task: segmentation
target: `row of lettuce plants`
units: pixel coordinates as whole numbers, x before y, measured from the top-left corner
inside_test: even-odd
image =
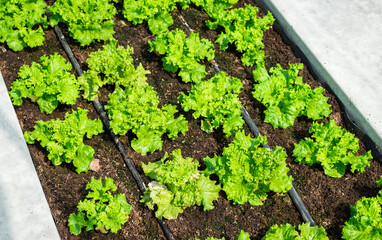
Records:
[[[274,128],[292,126],[295,118],[304,115],[315,120],[328,116],[331,112],[322,88],[311,89],[297,74],[303,65],[291,65],[288,71],[279,66],[270,70],[271,76],[265,67],[262,38],[263,32],[269,28],[274,20],[270,13],[263,18],[257,18],[258,8],[249,5],[231,10],[224,10],[238,1],[143,1],[125,1],[124,16],[134,16],[142,20],[131,20],[134,24],[147,20],[151,31],[158,36],[150,43],[150,50],[164,56],[162,60],[164,69],[171,72],[177,72],[184,82],[193,82],[192,88],[188,95],[182,93],[179,99],[185,111],[193,110],[195,118],[203,117],[201,128],[209,133],[221,125],[226,136],[235,135],[231,144],[224,150],[223,155],[205,159],[206,170],[198,171],[199,164],[190,158],[183,158],[179,150],[173,151],[171,161],[166,156],[160,161],[143,166],[145,174],[154,180],[141,200],[152,210],[156,204],[156,217],[175,218],[186,207],[193,205],[203,205],[205,210],[211,210],[221,188],[208,178],[210,174],[216,174],[228,198],[235,204],[261,205],[270,190],[281,193],[288,191],[293,181],[285,162],[286,154],[280,146],[270,151],[258,146],[266,143],[266,137],[252,138],[241,131],[243,124],[238,96],[242,87],[241,81],[222,72],[207,80],[202,80],[206,75],[205,66],[199,62],[204,59],[210,60],[214,58],[213,44],[208,39],[200,39],[198,33],[191,33],[188,38],[180,29],[169,31],[160,26],[164,21],[166,29],[173,23],[169,11],[175,9],[178,2],[185,9],[191,2],[205,10],[214,19],[206,24],[214,30],[219,26],[225,28],[217,40],[222,50],[227,49],[229,44],[235,44],[238,52],[243,52],[242,61],[245,66],[257,65],[254,74],[256,82],[254,96],[267,107],[265,122],[270,122]],[[138,137],[131,142],[132,147],[143,155],[162,149],[161,137],[165,132],[172,140],[189,129],[187,122],[182,115],[175,119],[176,107],[168,104],[158,109],[159,100],[154,89],[147,84],[145,75],[149,73],[141,65],[134,67],[131,55],[134,49],[119,47],[114,39],[102,49],[92,53],[87,60],[89,68],[76,82],[74,76],[69,73],[71,66],[59,55],[41,57],[41,65],[34,63],[30,66],[23,66],[19,73],[20,78],[14,82],[10,95],[15,106],[22,104],[22,98],[29,98],[37,103],[42,111],[49,114],[61,103],[74,104],[81,90],[85,99],[94,100],[98,95],[98,89],[107,84],[115,84],[115,91],[110,96],[106,106],[114,133],[125,134],[130,130]],[[28,144],[37,141],[50,152],[48,157],[55,165],[72,161],[78,172],[87,172],[95,150],[82,143],[85,133],[88,138],[103,131],[100,121],[87,119],[87,110],[79,109],[67,114],[64,120],[39,121],[33,132],[24,134]],[[327,175],[341,178],[348,164],[352,164],[352,171],[363,172],[365,167],[369,166],[370,152],[362,156],[354,156],[358,150],[358,139],[331,121],[325,125],[314,122],[310,130],[316,142],[308,138],[300,142],[293,153],[297,162],[310,164],[321,163]],[[108,0],[95,3],[85,2],[57,1],[50,9],[52,13],[51,24],[66,23],[72,37],[80,42],[82,47],[96,40],[105,40],[114,34],[112,29],[115,10]],[[88,222],[84,222],[84,213],[71,217],[71,233],[78,234],[85,225],[89,231],[95,226],[116,232],[119,228],[104,220],[96,220],[94,211],[88,214]],[[10,10],[0,12],[8,17],[0,20],[1,29],[13,29],[3,22],[18,11],[8,2]],[[35,1],[40,7],[26,13],[41,16],[42,2]],[[137,9],[147,11],[145,18],[130,13]],[[2,31],[0,41],[8,41],[9,36]],[[18,9],[31,9],[30,5],[17,4]],[[130,213],[126,204],[120,205],[124,213]],[[18,43],[16,50],[21,50],[28,43]],[[33,28],[37,21],[25,24]],[[92,202],[104,202],[101,196]],[[69,133],[70,129],[77,129],[76,134]],[[107,209],[99,206],[90,209]],[[83,204],[79,211],[86,211]],[[7,42],[10,47],[16,43]],[[82,17],[79,25],[78,15]],[[43,32],[39,26],[38,33]]]
[[[285,70],[279,65],[275,68],[270,69],[271,76],[265,67],[265,56],[263,51],[262,32],[268,29],[274,20],[270,13],[256,24],[257,16],[257,8],[247,5],[243,8],[239,8],[228,11],[221,10],[219,14],[208,8],[208,4],[199,3],[195,5],[201,6],[215,21],[206,23],[210,28],[215,29],[220,25],[225,29],[225,33],[220,34],[217,40],[222,50],[227,49],[229,43],[235,43],[238,52],[243,52],[242,61],[245,66],[257,65],[254,74],[255,81],[260,83],[255,85],[254,97],[267,107],[265,114],[265,122],[271,123],[274,128],[278,127],[285,128],[292,126],[295,118],[304,115],[311,119],[316,120],[328,117],[331,112],[327,99],[323,94],[324,89],[320,87],[312,90],[308,84],[304,84],[298,73],[303,68],[302,64],[291,64],[289,70]],[[361,173],[370,165],[369,161],[372,157],[370,151],[361,156],[356,156],[359,147],[358,140],[350,133],[338,126],[331,120],[325,125],[314,122],[309,131],[313,133],[312,138],[307,138],[296,145],[293,153],[297,162],[310,164],[319,163],[323,166],[326,175],[333,177],[340,177],[344,175],[347,165],[352,164],[351,171],[357,170]],[[223,190],[227,189],[226,193],[228,198],[238,203],[229,190],[233,188],[237,197],[244,202],[251,201],[253,205],[260,204],[266,196],[263,191],[258,191],[258,195],[252,193],[255,199],[247,199],[248,195],[236,189],[245,188],[246,184],[253,185],[253,177],[239,179],[239,184],[235,185],[235,181],[228,177],[231,169],[227,171],[227,166],[231,167],[235,164],[221,164],[236,158],[237,152],[231,152],[231,158],[224,156],[226,149],[223,154],[223,158],[205,159],[207,167],[206,171],[217,174],[223,185]],[[352,220],[346,223],[343,236],[347,239],[353,239],[366,234],[371,237],[378,236],[379,228],[375,223],[370,228],[364,223],[361,231],[354,231],[350,235],[348,228],[354,228]],[[291,184],[292,178],[289,182],[282,178],[287,175],[284,167],[284,174],[278,175],[280,182]],[[160,34],[150,45],[156,47],[156,40],[169,33]],[[241,172],[235,176],[251,176]],[[167,51],[165,59],[171,55],[171,51]],[[284,184],[272,185],[281,188],[285,186]],[[167,61],[163,60],[165,70],[167,66]],[[196,117],[200,116],[199,111],[195,110]],[[200,85],[198,78],[194,86]],[[202,128],[207,124],[202,120]],[[288,227],[284,227],[285,232],[289,232]],[[257,189],[251,186],[251,190]],[[268,179],[263,176],[262,180]],[[224,186],[224,182],[229,183]],[[290,239],[284,235],[285,239]],[[244,182],[249,179],[249,182]]]

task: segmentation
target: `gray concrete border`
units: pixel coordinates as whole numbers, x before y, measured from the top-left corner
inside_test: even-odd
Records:
[[[33,163],[15,112],[8,93],[4,80],[0,71],[0,167],[0,239],[15,240],[35,239],[44,240],[53,240],[60,239],[58,232]]]

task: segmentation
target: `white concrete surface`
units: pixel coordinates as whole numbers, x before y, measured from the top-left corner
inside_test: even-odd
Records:
[[[280,23],[314,66],[319,74],[325,78],[329,85],[345,105],[357,124],[367,133],[380,149],[382,149],[382,0],[259,0],[264,2],[269,6],[272,13],[280,19]]]
[[[10,99],[2,76],[0,71],[0,170],[0,239],[5,240],[15,240],[38,239],[55,240],[60,238],[41,185],[26,144],[24,140],[22,131],[20,127],[12,104]]]

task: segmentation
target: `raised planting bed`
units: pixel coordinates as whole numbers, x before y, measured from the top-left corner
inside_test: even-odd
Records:
[[[104,126],[104,132],[94,136],[90,139],[85,138],[84,143],[94,148],[94,160],[88,172],[78,174],[78,167],[64,163],[55,167],[48,159],[48,151],[37,142],[28,146],[60,235],[62,239],[166,239],[153,211],[140,201],[142,187],[137,185],[113,139]],[[293,125],[286,128],[273,128],[271,124],[264,122],[266,107],[252,96],[255,82],[252,73],[257,67],[243,65],[240,54],[233,45],[229,45],[227,50],[221,51],[216,41],[223,28],[219,27],[215,30],[208,29],[205,22],[211,18],[199,7],[192,5],[184,11],[180,7],[171,13],[175,23],[169,29],[181,29],[188,35],[189,33],[181,19],[185,20],[193,31],[199,33],[200,38],[209,39],[214,45],[215,54],[214,59],[220,70],[241,81],[243,88],[238,97],[262,135],[267,137],[270,149],[274,149],[278,146],[284,148],[287,155],[286,164],[290,171],[288,175],[293,177],[293,184],[316,224],[325,228],[330,239],[341,239],[343,225],[350,217],[350,206],[354,205],[361,197],[375,197],[380,189],[376,184],[382,174],[382,168],[379,159],[374,158],[362,174],[352,173],[348,166],[342,178],[333,178],[324,174],[324,168],[317,164],[313,166],[298,164],[293,155],[294,145],[310,135],[309,129],[314,120],[304,116],[296,118]],[[193,117],[193,111],[184,111],[178,98],[181,93],[189,94],[192,88],[192,83],[185,83],[177,73],[170,73],[163,68],[161,57],[148,49],[152,48],[148,42],[154,39],[146,23],[135,25],[125,19],[122,12],[122,3],[115,3],[118,13],[114,18],[114,37],[118,42],[118,46],[134,48],[133,61],[136,68],[139,64],[152,73],[146,75],[148,84],[156,91],[159,98],[159,108],[172,103],[179,112],[175,116],[183,115],[188,122],[188,131],[173,140],[166,135],[162,137],[162,150],[142,155],[131,148],[136,135],[130,132],[126,135],[119,135],[119,141],[126,150],[126,154],[135,166],[146,187],[151,179],[145,175],[142,165],[158,161],[167,153],[180,149],[183,157],[190,157],[200,163],[199,170],[205,170],[206,166],[203,159],[207,157],[222,156],[224,150],[233,140],[233,135],[227,138],[225,128],[219,127],[210,133],[202,130],[201,125],[207,123]],[[188,207],[175,219],[163,221],[176,239],[204,239],[210,236],[229,239],[236,239],[241,230],[248,232],[252,239],[261,239],[272,225],[288,223],[295,226],[303,223],[303,219],[288,194],[269,192],[266,200],[262,199],[263,205],[255,207],[248,203],[235,205],[228,195],[221,191],[217,200],[213,202],[214,208],[204,212],[202,206]],[[117,188],[117,193],[124,193],[128,203],[133,207],[127,221],[117,233],[101,233],[101,231],[83,231],[79,236],[70,235],[68,224],[69,215],[77,211],[77,204],[87,196],[86,184],[93,178],[112,178]],[[3,75],[8,91],[18,77],[19,69],[23,66],[38,62],[43,55],[52,55],[56,52],[69,60],[52,27],[45,31],[45,40],[42,46],[14,52],[4,44],[0,45],[0,70]],[[71,106],[61,104],[49,115],[41,112],[38,105],[29,99],[23,99],[23,104],[15,108],[22,130],[30,132],[39,120],[47,121],[58,118],[63,120],[68,112],[80,108],[88,110],[88,118],[93,119],[100,118],[92,102],[81,97]],[[287,70],[290,64],[296,64],[302,62],[271,26],[263,35],[265,58],[264,66],[267,70],[278,65]],[[65,24],[59,25],[83,71],[90,68],[86,62],[92,52],[102,49],[105,42],[96,42],[84,47],[71,37]],[[359,137],[351,124],[346,121],[344,110],[334,95],[327,90],[322,93],[327,97],[331,112],[329,116],[318,120],[319,124],[333,120],[338,125]],[[322,86],[311,74],[306,66],[297,74],[313,89]],[[100,88],[99,101],[104,107],[109,103],[108,95],[115,91],[113,84]],[[213,66],[206,60],[200,61],[206,68],[208,79],[216,74]],[[252,1],[244,0],[236,4],[233,8],[244,8],[246,4],[255,5]],[[361,140],[358,155],[364,154],[369,150]],[[218,174],[211,176],[212,181],[218,181]],[[250,129],[244,124],[244,131],[249,135]],[[263,17],[267,14],[259,11],[258,16]],[[73,68],[70,73],[79,75]],[[48,5],[52,5],[54,1],[48,1]]]

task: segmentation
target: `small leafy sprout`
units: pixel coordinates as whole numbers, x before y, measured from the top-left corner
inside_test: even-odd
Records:
[[[77,207],[79,214],[72,213],[69,217],[68,224],[71,234],[78,235],[81,233],[83,227],[86,227],[86,231],[89,231],[95,229],[103,233],[107,233],[109,231],[116,234],[118,230],[121,229],[121,225],[127,222],[127,218],[132,209],[131,205],[127,203],[125,194],[118,194],[114,195],[111,193],[117,189],[113,182],[113,179],[105,177],[105,182],[102,181],[102,177],[97,180],[93,177],[91,177],[91,181],[87,184],[86,189],[91,189],[85,199],[79,202]]]
[[[72,68],[71,63],[67,63],[66,59],[57,53],[53,55],[47,56],[45,55],[40,58],[41,64],[34,62],[32,62],[31,66],[26,65],[22,66],[18,74],[20,78],[13,82],[9,94],[14,105],[19,106],[23,103],[22,98],[29,98],[38,104],[41,111],[50,114],[56,109],[59,103],[74,105],[79,94],[79,86],[74,75],[69,72]]]
[[[1,1],[0,16],[0,43],[6,42],[9,48],[15,51],[20,51],[27,47],[35,47],[43,45],[44,40],[44,34],[41,24],[47,24],[47,18],[45,15],[45,10],[47,6],[43,0],[31,0],[27,1],[23,0],[14,0],[12,1]]]
[[[100,119],[90,120],[87,117],[88,110],[79,108],[71,113],[66,113],[65,120],[56,119],[45,122],[41,120],[36,122],[37,124],[32,132],[25,132],[24,135],[25,141],[30,144],[34,144],[35,140],[39,141],[41,146],[46,148],[49,153],[47,158],[55,165],[59,165],[64,162],[73,164],[76,168],[77,173],[86,172],[89,170],[89,164],[93,161],[94,149],[90,146],[84,144],[83,140],[85,133],[89,140],[92,136],[103,132],[103,125]]]
[[[221,188],[220,185],[215,185],[215,181],[210,180],[208,176],[202,175],[198,169],[200,163],[190,158],[183,158],[181,154],[181,150],[177,149],[172,152],[172,160],[166,160],[168,156],[167,154],[159,161],[142,165],[145,174],[155,181],[150,182],[142,198],[141,202],[145,203],[151,210],[154,210],[156,205],[156,210],[155,214],[157,218],[162,219],[163,217],[169,219],[176,219],[178,214],[182,213],[184,208],[196,205],[203,205],[204,211],[214,209],[213,201],[218,199]]]
[[[354,174],[356,170],[360,173],[364,172],[366,167],[370,166],[370,162],[369,159],[372,159],[371,151],[359,156],[354,155],[359,151],[359,141],[352,133],[348,132],[335,124],[334,120],[330,120],[327,124],[320,124],[314,121],[308,132],[313,133],[311,138],[306,138],[295,145],[295,148],[292,155],[297,158],[294,160],[299,163],[312,165],[316,163],[321,164],[326,175],[333,177],[342,177],[345,173],[347,165],[351,163],[351,170]]]

